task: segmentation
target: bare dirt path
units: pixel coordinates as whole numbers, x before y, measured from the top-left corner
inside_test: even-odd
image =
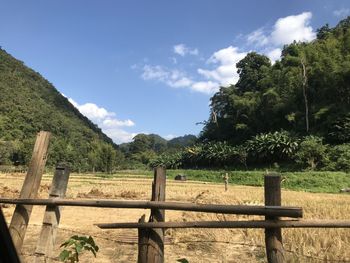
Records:
[[[176,262],[177,259],[186,258],[191,262],[265,262],[263,230],[216,229],[182,229],[174,230],[170,229],[166,231],[165,256],[166,262]],[[81,262],[136,262],[137,252],[137,230],[102,230],[93,225],[94,223],[135,222],[144,214],[148,215],[148,210],[65,207],[62,212],[60,228],[58,234],[55,255],[59,255],[59,244],[74,234],[92,235],[101,249],[96,258],[87,254],[81,258]],[[350,260],[350,231],[342,229],[320,229],[304,230],[284,230],[284,243],[287,250],[294,251],[287,253],[288,262],[317,262],[334,259]],[[203,203],[232,204],[263,204],[263,189],[258,187],[236,186],[230,186],[228,191],[224,192],[224,185],[195,182],[178,182],[168,179],[166,193],[166,200],[171,201],[177,201]],[[107,179],[90,176],[72,176],[70,179],[66,198],[83,199],[91,198],[101,199],[149,200],[151,195],[151,179],[145,179],[119,178]],[[304,207],[305,218],[340,219],[349,219],[350,209],[350,195],[316,194],[287,191],[283,191],[283,205],[300,206]],[[28,230],[24,243],[23,251],[25,262],[32,262],[36,243],[39,234],[44,212],[44,207],[34,207]],[[258,219],[259,217],[184,212],[178,211],[166,211],[166,221],[175,221]],[[0,195],[4,197],[17,197],[24,178],[24,174],[0,174]],[[39,194],[39,198],[47,198],[51,177],[44,175]],[[2,209],[9,223],[14,206],[6,206]]]

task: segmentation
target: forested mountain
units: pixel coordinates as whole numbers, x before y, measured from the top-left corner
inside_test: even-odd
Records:
[[[170,149],[176,148],[175,149],[186,147],[189,146],[191,146],[197,142],[197,137],[193,135],[186,135],[182,136],[176,137],[168,141],[167,145],[169,150]]]
[[[327,25],[317,30],[317,39],[309,43],[295,42],[283,48],[281,60],[272,65],[268,57],[253,52],[249,54],[237,64],[239,79],[237,83],[228,87],[222,87],[211,99],[211,115],[205,125],[200,137],[202,141],[227,141],[234,144],[240,144],[255,135],[263,133],[286,130],[299,135],[316,135],[324,138],[327,143],[341,143],[350,142],[350,17],[339,23],[336,27],[331,28]]]
[[[14,58],[3,50],[0,49],[0,164],[25,164],[30,157],[33,143],[37,132],[41,130],[50,131],[53,135],[50,146],[48,165],[54,165],[59,161],[69,162],[74,170],[93,170],[110,171],[123,156],[114,143],[100,129],[84,116],[50,83],[39,74],[26,66],[20,61]]]

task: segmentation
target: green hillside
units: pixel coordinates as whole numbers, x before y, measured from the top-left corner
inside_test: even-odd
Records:
[[[72,168],[76,170],[98,170],[107,171],[117,164],[118,159],[122,159],[122,154],[118,151],[117,147],[100,129],[84,116],[50,83],[38,73],[29,68],[6,52],[0,49],[0,164],[24,164],[28,161],[36,133],[41,130],[50,131],[53,135],[50,147],[48,165],[54,165],[59,161],[65,161],[71,164]]]

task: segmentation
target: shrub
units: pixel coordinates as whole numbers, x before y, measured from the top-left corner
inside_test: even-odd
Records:
[[[299,140],[291,135],[286,131],[282,131],[280,132],[268,133],[256,135],[250,140],[245,143],[245,147],[247,151],[249,156],[253,159],[263,162],[271,162],[291,159],[297,150],[299,146]]]
[[[323,144],[323,139],[320,137],[309,135],[311,136],[306,136],[300,144],[300,145],[299,149],[295,155],[296,162],[313,170],[323,164],[327,163],[328,159],[327,154],[327,146]]]
[[[329,148],[329,163],[327,167],[328,169],[333,170],[337,170],[350,171],[350,143],[346,144],[343,144],[334,146]]]
[[[330,125],[330,129],[327,136],[328,140],[333,143],[346,143],[350,142],[350,113],[346,115],[339,117],[335,122]]]
[[[153,159],[149,162],[149,166],[153,168],[155,167],[162,166],[168,169],[176,169],[181,167],[182,163],[182,152],[178,152],[174,153],[168,154],[163,154]]]
[[[169,154],[164,154],[154,159],[150,163],[150,167],[162,166],[173,169],[180,168],[216,167],[229,166],[233,165],[235,163],[240,163],[245,165],[246,159],[246,150],[242,147],[235,147],[230,145],[226,142],[208,142],[210,143],[200,144],[194,145],[176,153]]]

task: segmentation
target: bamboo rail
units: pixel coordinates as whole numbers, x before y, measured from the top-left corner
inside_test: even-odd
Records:
[[[276,206],[258,206],[236,205],[201,204],[197,204],[176,202],[141,201],[129,201],[107,200],[79,200],[57,199],[18,199],[0,198],[0,203],[30,205],[44,205],[67,206],[97,207],[106,208],[118,208],[141,209],[157,209],[176,210],[198,212],[216,213],[231,214],[272,216],[281,217],[287,217],[298,218],[302,217],[302,208],[298,207]]]
[[[254,220],[252,221],[205,221],[183,222],[160,222],[138,223],[116,223],[94,224],[102,229],[130,228],[266,228],[333,228],[350,228],[350,220],[275,220]]]

